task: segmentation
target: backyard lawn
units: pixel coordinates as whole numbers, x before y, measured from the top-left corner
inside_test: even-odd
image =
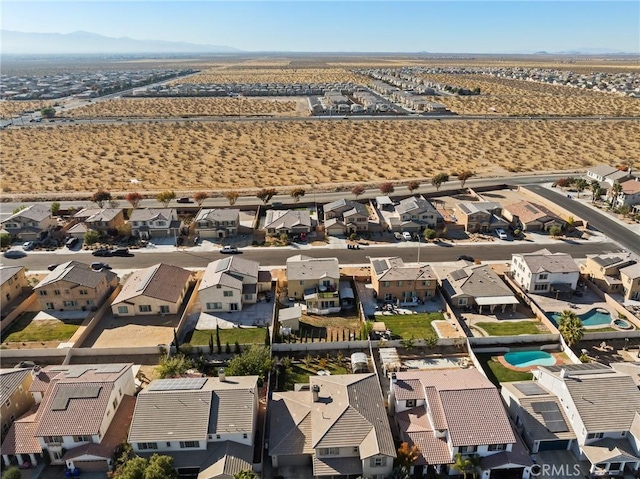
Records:
[[[315,358],[313,359],[307,358],[311,360],[307,362],[308,366],[303,362],[292,364],[285,374],[285,381],[284,390],[293,390],[296,383],[309,383],[309,377],[316,375],[318,371],[322,369],[327,370],[333,375],[348,374],[348,370],[344,365],[344,360],[340,364],[335,357],[328,360]]]
[[[251,343],[265,344],[266,328],[234,328],[232,329],[220,329],[219,332],[221,345],[224,347],[227,342],[233,347],[236,341],[240,344],[253,344]],[[194,330],[191,338],[184,341],[190,343],[194,346],[201,345],[208,345],[212,334],[214,345],[216,344],[216,330]]]
[[[31,312],[22,314],[2,337],[2,343],[13,342],[35,342],[58,341],[63,342],[72,337],[82,323],[84,319],[64,320],[59,320],[55,319],[49,320],[33,320],[37,313]]]
[[[499,321],[497,322],[484,322],[474,323],[473,326],[476,326],[487,332],[491,336],[512,336],[526,334],[531,335],[536,334],[549,333],[539,321]]]
[[[376,321],[383,321],[387,329],[392,331],[393,339],[423,339],[430,336],[438,336],[431,323],[433,320],[445,320],[442,313],[436,313],[422,313],[410,315],[390,315],[376,316]]]
[[[533,377],[532,373],[516,371],[506,368],[498,361],[496,357],[489,353],[490,354],[476,354],[477,357],[489,379],[498,387],[501,382],[507,382],[531,380]]]

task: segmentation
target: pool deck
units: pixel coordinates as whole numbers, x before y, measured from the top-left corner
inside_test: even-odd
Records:
[[[538,367],[538,365],[534,365],[526,367],[517,367],[508,362],[504,357],[504,354],[499,356],[495,356],[499,363],[506,368],[514,371],[523,372],[529,372],[534,369]],[[564,364],[573,364],[565,361],[565,357],[564,359],[561,352],[548,352],[556,359],[555,365]]]

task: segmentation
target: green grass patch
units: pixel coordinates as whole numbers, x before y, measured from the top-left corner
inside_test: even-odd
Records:
[[[476,354],[477,357],[488,377],[497,387],[500,387],[500,383],[505,382],[524,381],[533,379],[533,374],[529,372],[514,371],[505,367],[497,360],[497,356],[492,356],[492,354]]]
[[[434,313],[422,313],[410,315],[406,315],[376,316],[375,320],[384,322],[387,329],[391,330],[393,339],[422,339],[429,336],[438,336],[431,323],[436,320],[444,320],[444,314],[437,312]]]
[[[63,320],[33,320],[37,312],[23,313],[12,325],[2,338],[2,342],[26,342],[65,341],[72,337],[84,320],[85,319]]]
[[[474,323],[474,326],[476,326],[487,332],[491,336],[512,336],[524,334],[530,335],[541,334],[546,331],[541,330],[541,323],[534,321],[518,321],[516,322],[486,322]]]
[[[318,361],[314,360],[307,366],[300,364],[293,364],[286,374],[285,385],[285,390],[293,390],[296,383],[309,383],[309,377],[316,375],[318,370],[322,369]],[[329,371],[333,375],[337,375],[348,374],[347,368],[342,365],[337,364],[334,359],[326,362],[326,366],[324,369]]]
[[[236,341],[240,344],[264,344],[265,338],[265,328],[234,328],[232,329],[220,329],[219,332],[221,344],[223,348],[227,342],[233,347]],[[216,330],[194,330],[191,338],[186,341],[192,344],[193,346],[208,345],[212,334],[215,347],[216,342]]]

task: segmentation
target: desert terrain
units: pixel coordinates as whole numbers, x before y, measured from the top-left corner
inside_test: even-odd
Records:
[[[141,182],[135,189],[148,191],[168,189],[213,191],[314,184],[334,188],[343,183],[363,182],[375,184],[383,180],[429,179],[434,173],[468,169],[485,176],[567,169],[580,169],[599,163],[615,164],[640,152],[640,122],[622,121],[517,121],[513,120],[471,121],[304,121],[268,122],[255,120],[247,122],[179,123],[149,123],[101,125],[65,125],[3,130],[1,134],[3,153],[0,159],[3,193],[93,191],[105,187],[113,191],[129,191],[132,178]]]
[[[236,65],[228,69],[209,69],[190,77],[188,81],[174,80],[171,84],[180,84],[184,83],[195,84],[272,83],[282,83],[299,84],[349,82],[359,84],[368,84],[370,80],[365,76],[350,72],[347,68],[296,68],[294,63],[286,67],[277,64],[272,68],[258,68],[248,64],[246,69]]]
[[[29,100],[24,101],[0,101],[0,118],[8,118],[20,115],[28,111],[40,110],[44,108],[52,106],[55,103],[51,101]]]

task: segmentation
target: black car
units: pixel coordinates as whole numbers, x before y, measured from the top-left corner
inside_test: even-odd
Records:
[[[178,204],[179,203],[193,203],[193,201],[188,197],[181,197],[176,200]]]
[[[51,264],[46,268],[50,271],[53,271],[55,269],[60,265],[58,264]]]
[[[91,264],[91,269],[95,271],[97,271],[103,269],[108,269],[108,270],[112,269],[109,264],[102,262],[94,262],[92,263]]]
[[[27,256],[27,253],[21,250],[8,250],[4,253],[4,257],[12,259],[18,259]]]
[[[470,256],[466,255],[460,255],[459,257],[458,255],[458,260],[463,260],[471,262],[474,262],[474,258]]]
[[[109,257],[113,255],[112,251],[104,248],[100,249],[98,249],[92,252],[92,255],[98,257]]]
[[[65,244],[67,248],[71,248],[75,246],[79,241],[80,240],[76,237],[72,237],[68,239],[67,239]]]
[[[111,252],[111,256],[119,256],[126,257],[131,255],[132,256],[127,248],[118,248],[112,251]]]

